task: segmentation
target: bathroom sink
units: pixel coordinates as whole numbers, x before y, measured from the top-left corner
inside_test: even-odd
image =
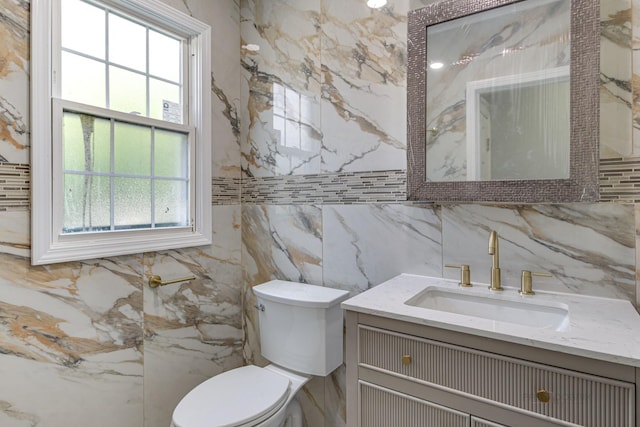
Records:
[[[408,305],[433,310],[485,319],[505,323],[541,329],[548,329],[558,331],[565,331],[570,327],[568,306],[564,304],[550,301],[539,303],[524,301],[522,297],[490,294],[488,290],[486,295],[469,291],[433,286],[426,288],[405,302]]]

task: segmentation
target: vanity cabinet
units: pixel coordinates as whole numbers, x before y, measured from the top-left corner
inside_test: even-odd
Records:
[[[479,427],[514,426],[552,426],[629,427],[639,426],[636,413],[638,370],[634,367],[526,346],[367,314],[347,311],[347,427],[403,426],[468,426]]]

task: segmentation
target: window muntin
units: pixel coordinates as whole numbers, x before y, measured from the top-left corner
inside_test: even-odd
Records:
[[[188,165],[189,153],[188,133],[129,123],[119,120],[63,110],[62,136],[63,150],[63,172],[64,176],[62,234],[164,227],[185,227],[189,225],[189,185],[190,181]]]
[[[61,80],[59,98],[108,109],[176,123],[185,123],[185,99],[184,88],[186,39],[172,35],[105,6],[82,0],[62,0],[61,5]]]
[[[99,45],[106,56],[106,29],[99,30],[105,35],[104,43],[86,43],[86,33],[101,26],[84,13],[78,24],[87,31],[77,30],[76,45],[63,52],[61,48],[62,28],[61,4],[68,0],[31,0],[31,167],[32,189],[31,230],[31,262],[35,265],[205,245],[211,244],[211,76],[210,71],[211,27],[158,0],[88,0],[78,4],[98,7],[102,21],[107,22],[101,4],[107,4],[119,17],[134,17],[130,21],[149,26],[150,37],[156,32],[179,42],[182,58],[179,70],[182,81],[180,86],[174,82],[176,70],[165,70],[168,74],[151,70],[148,81],[150,86],[156,81],[167,84],[177,94],[176,101],[156,102],[156,116],[149,107],[151,117],[91,106],[92,96],[80,103],[61,99],[61,68],[64,56],[98,65],[96,74],[72,68],[67,70],[66,77],[75,79],[77,84],[85,82],[85,86],[74,92],[76,96],[91,95],[88,90],[100,88],[103,105],[107,105],[108,89],[104,83],[96,84],[91,78],[100,77],[105,81],[108,70],[107,58],[90,49]],[[84,152],[76,153],[80,157],[64,156],[62,145],[64,111],[94,116],[94,129],[98,129],[98,119],[112,120],[188,135],[185,142],[172,145],[179,148],[186,143],[189,157],[172,163],[178,171],[186,165],[190,174],[188,182],[175,179],[180,173],[156,171],[156,185],[159,189],[138,200],[154,198],[162,201],[147,214],[156,216],[156,228],[114,230],[107,232],[90,232],[62,233],[64,206],[64,181],[75,181],[76,188],[84,189],[84,174],[64,174],[64,162],[84,164]],[[110,193],[111,177],[98,175],[93,177],[91,194],[100,196],[104,204],[93,201],[91,207],[91,227],[110,227],[118,222],[111,218],[111,204],[115,203],[103,194]],[[185,222],[170,203],[181,198],[186,191],[190,194],[188,226],[171,225]],[[92,170],[96,171],[111,163],[94,153]],[[164,94],[158,94],[155,99],[168,99]],[[75,213],[81,227],[83,216]],[[150,222],[136,219],[137,223]],[[130,177],[141,180],[145,177]]]
[[[164,34],[151,27],[104,6],[81,0],[64,0],[61,4],[61,102],[54,104],[62,109],[63,196],[62,234],[167,227],[185,227],[189,225],[190,207],[190,179],[188,166],[190,129],[170,130],[139,122],[135,115],[179,124],[183,122],[182,106],[187,103],[183,100],[183,39]],[[85,13],[95,28],[82,27],[89,34],[80,34],[72,28],[84,18]],[[116,120],[108,114],[110,110],[127,113],[132,116],[128,121]],[[165,150],[173,154],[156,156],[156,142]],[[104,108],[105,117],[98,117],[90,107]],[[64,101],[76,102],[75,111],[69,110]],[[77,42],[78,37],[92,42]],[[180,166],[172,171],[173,162]],[[165,171],[171,171],[169,176],[162,176]]]

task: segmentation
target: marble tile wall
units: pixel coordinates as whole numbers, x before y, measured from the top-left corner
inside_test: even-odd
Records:
[[[0,0],[0,185],[0,388],[0,425],[7,427],[111,426],[138,427],[169,426],[172,408],[188,390],[209,377],[244,363],[241,300],[241,238],[239,120],[240,91],[239,8],[237,1],[165,0],[169,5],[212,25],[212,74],[213,174],[213,246],[35,267],[30,265],[29,205],[23,186],[28,185],[29,153],[29,0]],[[148,288],[147,277],[158,273],[165,279],[193,275],[196,280],[154,289]]]
[[[321,43],[320,0],[289,0],[274,2],[242,0],[241,7],[242,70],[244,74],[241,94],[245,103],[241,112],[242,122],[241,166],[247,176],[265,176],[312,173],[320,172],[321,133],[320,128],[320,49]],[[247,48],[255,45],[258,50]]]
[[[475,280],[486,281],[488,262],[482,262],[489,229],[497,229],[502,238],[502,264],[506,280],[513,281],[521,268],[553,272],[554,280],[539,281],[539,287],[638,300],[637,283],[640,211],[637,205],[615,203],[563,205],[510,206],[413,204],[396,200],[355,204],[321,199],[295,204],[284,197],[240,202],[240,179],[272,178],[276,187],[280,177],[405,170],[405,112],[406,12],[430,0],[398,0],[379,10],[370,10],[363,1],[313,0],[163,0],[174,7],[213,25],[213,140],[214,246],[36,267],[29,264],[29,213],[26,208],[0,211],[0,378],[0,425],[8,427],[78,425],[167,426],[171,409],[187,390],[209,376],[245,363],[268,364],[261,356],[251,286],[276,277],[361,292],[403,271],[456,277],[455,270],[442,270],[444,262],[470,262]],[[630,19],[640,8],[640,0],[603,0],[602,158],[626,158],[638,155],[637,48],[639,19]],[[29,165],[29,0],[0,0],[0,164]],[[307,425],[333,427],[345,424],[344,367],[326,378],[315,378],[300,394]],[[194,275],[196,280],[151,291],[145,281],[151,273],[166,276]],[[631,79],[631,59],[637,62]]]
[[[409,4],[407,0],[389,2],[382,10],[372,10],[359,1],[323,0],[321,5],[322,23],[322,50],[321,54],[322,86],[322,172],[362,171],[406,168],[406,127],[406,39]]]
[[[640,155],[639,147],[635,146],[633,134],[636,128],[635,119],[635,113],[629,113],[637,107],[631,107],[635,104],[632,89],[632,24],[632,0],[601,0],[601,81],[600,100],[601,104],[600,133],[601,158],[611,158],[635,156]]]
[[[637,284],[638,208],[632,204],[632,190],[622,198],[611,197],[609,203],[517,206],[415,204],[401,201],[329,201],[320,196],[327,185],[319,176],[405,169],[405,69],[406,11],[432,3],[428,0],[397,0],[378,10],[368,9],[364,3],[323,0],[310,2],[243,0],[241,6],[243,43],[260,45],[260,51],[242,51],[243,75],[241,143],[243,180],[242,238],[245,314],[245,360],[259,364],[269,363],[261,357],[251,286],[275,278],[323,285],[360,292],[404,271],[457,278],[456,270],[442,268],[445,263],[471,263],[473,280],[488,282],[490,260],[486,249],[489,230],[496,229],[501,237],[501,264],[506,282],[517,286],[521,269],[551,272],[555,278],[539,280],[537,288],[638,300]],[[638,154],[631,132],[637,132],[637,101],[633,103],[631,63],[631,13],[640,10],[639,0],[612,0],[602,0],[601,158],[609,160],[610,169]],[[285,150],[272,124],[277,108],[271,87],[284,84],[320,104],[320,116],[309,120],[315,132],[307,154]],[[317,379],[303,390],[302,400],[308,426],[341,426],[345,425],[344,367],[323,380]],[[285,62],[279,54],[290,52]],[[317,181],[316,188],[305,185]]]

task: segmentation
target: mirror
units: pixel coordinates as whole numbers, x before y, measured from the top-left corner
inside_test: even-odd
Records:
[[[449,201],[548,202],[598,201],[599,37],[599,7],[586,0],[445,0],[411,12],[409,16],[408,115],[408,195],[410,200]]]

